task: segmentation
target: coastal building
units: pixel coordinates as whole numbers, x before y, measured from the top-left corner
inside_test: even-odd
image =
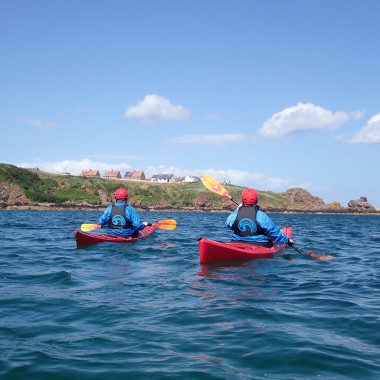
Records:
[[[144,180],[146,179],[145,175],[143,171],[134,171],[133,170],[131,179],[138,180]]]
[[[156,174],[151,177],[151,181],[156,182],[175,182],[175,178],[173,174]]]
[[[121,175],[120,171],[114,171],[110,170],[112,171],[105,171],[104,178],[113,179],[120,179],[122,178]]]
[[[192,183],[196,183],[201,181],[201,179],[200,178],[195,176],[190,176],[188,175],[184,177],[183,182]]]
[[[128,171],[130,172],[126,172],[124,176],[124,179],[140,180],[144,180],[146,179],[145,175],[143,171]]]
[[[100,174],[98,170],[94,170],[90,169],[91,170],[83,170],[80,175],[83,177],[100,177]]]

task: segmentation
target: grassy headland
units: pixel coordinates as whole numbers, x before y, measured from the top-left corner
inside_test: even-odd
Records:
[[[87,178],[75,176],[56,175],[36,170],[24,169],[8,164],[0,164],[0,183],[10,183],[18,186],[31,203],[52,203],[63,206],[68,203],[85,204],[96,206],[104,205],[108,198],[116,189],[122,186],[127,188],[130,195],[130,202],[138,206],[150,208],[158,207],[165,208],[189,208],[193,207],[215,209],[228,208],[229,204],[224,198],[210,192],[200,183],[158,183],[146,181],[118,180],[113,180],[101,178]],[[292,206],[289,200],[284,194],[269,192],[260,192],[260,202],[263,207],[272,206],[278,208],[286,208]],[[243,188],[238,186],[226,186],[231,195],[239,199]]]
[[[161,183],[145,181],[121,180],[114,180],[102,178],[88,178],[77,176],[52,174],[37,170],[20,168],[10,164],[0,164],[0,208],[55,209],[81,209],[102,208],[113,200],[112,194],[118,187],[126,187],[129,193],[129,202],[139,209],[156,210],[202,211],[228,211],[236,207],[227,200],[209,191],[200,183]],[[351,201],[348,207],[343,207],[337,201],[327,205],[319,198],[312,195],[302,188],[293,188],[284,193],[278,193],[267,191],[259,191],[260,206],[268,211],[314,213],[362,213],[368,214],[379,213],[367,201],[365,197],[357,201]],[[235,199],[239,200],[244,187],[227,185],[227,190]]]

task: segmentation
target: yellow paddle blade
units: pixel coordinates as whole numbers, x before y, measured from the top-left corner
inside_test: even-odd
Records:
[[[167,220],[162,220],[157,222],[153,224],[156,228],[159,228],[165,230],[172,230],[176,228],[176,220],[172,219],[165,219]]]
[[[92,224],[86,223],[88,224],[82,224],[81,227],[80,227],[83,232],[87,232],[91,231],[95,229],[101,228],[101,226],[97,224]]]
[[[215,193],[226,197],[231,200],[233,198],[232,197],[227,191],[219,182],[209,175],[205,173],[202,177],[202,182],[206,188]]]

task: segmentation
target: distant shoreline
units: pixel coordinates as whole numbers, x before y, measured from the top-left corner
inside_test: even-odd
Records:
[[[93,205],[95,206],[69,205],[65,206],[48,203],[44,204],[16,205],[0,207],[0,210],[39,211],[104,211],[107,206],[103,206]],[[367,213],[365,212],[350,212],[346,211],[338,212],[334,211],[310,210],[286,210],[276,209],[266,210],[263,208],[264,211],[270,214],[293,214],[297,215],[306,214],[329,215],[348,215],[371,216],[380,216],[380,211]],[[141,212],[192,212],[215,213],[229,213],[233,210],[218,208],[197,208],[193,207],[181,208],[142,207],[136,205],[132,205],[137,211]]]
[[[99,178],[93,179],[76,176],[60,176],[34,170],[26,170],[13,165],[5,164],[0,164],[0,209],[33,210],[102,210],[111,203],[114,198],[113,194],[120,185],[120,180],[115,180]],[[130,196],[131,205],[138,210],[173,212],[230,212],[236,208],[230,202],[205,188],[202,183],[162,183],[124,180]],[[363,196],[356,200],[350,200],[346,206],[342,206],[339,202],[326,203],[320,198],[301,188],[291,188],[281,193],[269,191],[259,191],[260,207],[270,213],[299,214],[339,214],[362,215],[379,215],[380,211],[368,202],[367,198]],[[225,185],[230,195],[236,199],[240,199],[243,187],[231,185]]]

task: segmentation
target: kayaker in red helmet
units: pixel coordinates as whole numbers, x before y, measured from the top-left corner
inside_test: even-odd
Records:
[[[110,234],[120,235],[126,237],[132,236],[133,237],[137,237],[139,230],[144,229],[148,225],[152,225],[145,222],[142,223],[135,209],[127,203],[128,198],[128,194],[127,190],[123,188],[119,188],[114,194],[115,198],[115,203],[107,207],[102,216],[100,217],[99,222],[102,226],[107,226],[107,232]]]
[[[228,216],[226,223],[227,227],[233,230],[232,240],[234,240],[247,242],[254,245],[266,247],[271,247],[273,243],[280,244],[284,244],[293,243],[293,240],[288,238],[274,222],[269,217],[266,213],[261,210],[257,204],[258,202],[258,193],[255,189],[247,188],[242,193],[242,204]]]

